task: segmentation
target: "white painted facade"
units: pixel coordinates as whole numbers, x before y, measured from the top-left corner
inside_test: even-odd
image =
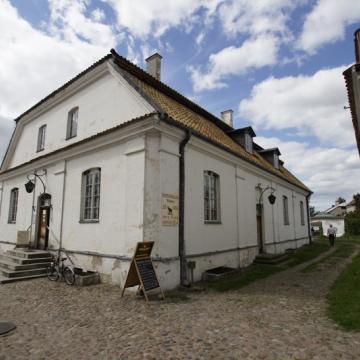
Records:
[[[152,256],[163,288],[172,288],[180,284],[179,252],[179,225],[164,225],[161,216],[162,194],[179,195],[179,145],[185,135],[184,131],[165,122],[156,114],[125,124],[129,120],[154,112],[154,108],[114,70],[111,61],[107,61],[72,84],[65,90],[19,120],[14,136],[0,174],[0,251],[15,247],[17,231],[29,230],[34,242],[37,225],[37,198],[44,189],[37,179],[34,193],[27,194],[24,187],[28,175],[35,171],[47,170],[43,179],[51,199],[49,249],[58,249],[61,244],[76,265],[88,270],[99,271],[104,281],[123,286],[136,243],[142,241],[156,241]],[[264,249],[271,253],[278,253],[290,248],[297,248],[309,242],[308,221],[306,210],[306,191],[219,148],[193,135],[185,148],[185,203],[184,236],[186,261],[195,261],[194,280],[200,280],[204,271],[219,266],[242,267],[249,265],[258,253],[256,205],[259,201],[259,183],[264,190],[266,186],[274,187],[277,199],[273,207],[267,200],[268,191],[263,196],[263,219]],[[92,223],[81,223],[81,184],[83,172],[92,168],[101,168],[100,221]],[[211,224],[204,223],[204,171],[212,171],[219,175],[221,223]],[[78,137],[65,141],[67,114],[75,106],[79,107]],[[19,189],[18,207],[16,223],[8,223],[10,192],[15,187]],[[40,154],[36,152],[37,129],[43,124],[47,125],[45,148]],[[289,203],[289,225],[284,225],[283,217],[282,196],[287,196]],[[301,225],[300,200],[304,203],[305,222]],[[120,124],[124,125],[101,135],[90,137]],[[88,139],[71,147],[67,145]]]
[[[327,236],[327,231],[331,225],[335,228],[337,229],[336,235],[340,237],[344,235],[345,233],[345,223],[344,218],[326,218],[316,217],[316,221],[314,218],[314,223],[318,223],[321,222],[323,234],[325,236]]]

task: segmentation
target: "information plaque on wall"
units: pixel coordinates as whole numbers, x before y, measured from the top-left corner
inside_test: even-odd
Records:
[[[176,194],[162,193],[161,206],[161,222],[163,226],[173,226],[178,225],[179,219],[179,198],[178,194]]]
[[[147,302],[148,300],[148,292],[159,288],[163,300],[164,299],[164,295],[159,283],[151,258],[151,253],[154,243],[155,242],[138,242],[136,248],[135,253],[132,259],[125,283],[121,296],[123,296],[126,288],[137,286],[143,293]]]

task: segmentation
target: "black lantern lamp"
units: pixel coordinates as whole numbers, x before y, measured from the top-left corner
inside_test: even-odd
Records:
[[[33,174],[30,174],[34,176],[34,179],[30,179],[28,174],[27,176],[28,181],[25,185],[25,188],[27,193],[31,193],[34,191],[35,185],[35,181],[34,183],[35,178],[38,178],[41,182],[43,186],[43,193],[47,192],[46,191],[46,188],[44,183],[40,176],[42,176],[46,175],[46,169],[44,169],[42,174],[37,174],[36,170]]]
[[[271,194],[268,197],[269,203],[273,206],[276,200],[276,196],[274,194],[275,189],[270,186],[268,186],[262,190],[260,195],[259,198],[258,204],[260,205],[262,200],[262,197],[265,191],[270,190],[271,190]],[[260,190],[261,190],[261,184],[258,184],[257,188]]]
[[[32,193],[32,192],[34,189],[35,185],[33,181],[31,180],[29,180],[25,185],[26,192],[28,193]]]

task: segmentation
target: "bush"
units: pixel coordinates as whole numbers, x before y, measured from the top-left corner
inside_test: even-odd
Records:
[[[351,235],[360,235],[360,211],[359,209],[354,212],[347,215],[346,214],[345,221],[345,233]]]

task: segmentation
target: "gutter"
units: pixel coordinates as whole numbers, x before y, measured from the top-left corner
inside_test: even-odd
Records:
[[[184,233],[185,226],[184,222],[185,206],[185,146],[189,141],[192,135],[190,130],[187,130],[184,139],[180,142],[179,149],[180,158],[179,161],[179,247],[180,269],[180,286],[190,286],[187,278],[187,272],[186,253]]]
[[[307,216],[308,230],[309,242],[311,245],[312,241],[313,243],[312,236],[310,225],[310,217],[309,204],[309,200],[312,194],[313,193],[311,193],[306,196],[306,202]]]

